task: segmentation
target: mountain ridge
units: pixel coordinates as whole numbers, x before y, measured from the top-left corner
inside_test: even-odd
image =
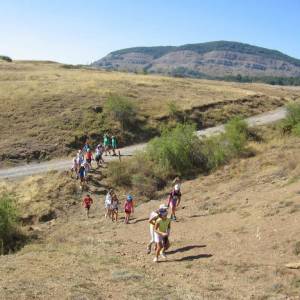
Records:
[[[227,41],[215,41],[206,43],[188,44],[177,46],[132,47],[113,51],[103,58],[92,63],[92,67],[122,71],[155,73],[171,75],[179,75],[191,77],[219,77],[236,75],[251,76],[300,77],[300,59],[294,58],[279,51],[243,43]]]

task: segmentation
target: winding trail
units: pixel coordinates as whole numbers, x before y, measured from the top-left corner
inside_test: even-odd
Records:
[[[57,159],[49,161],[45,161],[40,163],[31,163],[26,165],[9,168],[0,169],[0,179],[15,179],[19,178],[47,172],[52,171],[58,171],[67,170],[71,168],[72,163],[70,158],[65,158],[63,159]],[[286,108],[279,108],[279,109],[248,118],[246,120],[249,126],[252,127],[264,125],[268,124],[273,123],[282,119],[286,116]],[[219,126],[213,127],[202,130],[197,131],[197,135],[200,137],[206,137],[214,135],[223,132],[225,127],[223,124]],[[138,144],[122,148],[121,151],[122,156],[132,156],[136,151],[144,149],[146,145],[146,143],[142,144]],[[105,161],[109,161],[114,160],[119,158],[116,157],[104,157]]]

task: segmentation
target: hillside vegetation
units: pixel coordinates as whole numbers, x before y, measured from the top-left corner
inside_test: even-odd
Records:
[[[279,84],[292,84],[299,85],[300,71],[300,60],[289,56],[278,51],[237,42],[221,41],[194,44],[190,44],[176,47],[171,46],[157,47],[137,47],[119,50],[112,52],[103,58],[93,63],[92,66],[106,69],[136,72],[166,74],[179,77],[187,77],[230,80],[233,81],[240,81],[241,76],[245,82],[258,81]],[[298,80],[294,80],[295,76]]]
[[[7,162],[16,163],[22,160],[44,159],[66,155],[81,146],[85,138],[89,136],[92,143],[98,142],[104,132],[109,131],[117,135],[121,145],[143,141],[159,134],[162,124],[170,124],[174,126],[177,121],[191,121],[197,124],[198,128],[210,126],[225,122],[234,115],[248,116],[270,110],[300,97],[300,91],[295,88],[281,88],[255,84],[240,84],[201,80],[170,78],[158,76],[138,75],[87,69],[81,66],[74,67],[47,62],[18,61],[20,62],[0,62],[0,132],[1,136],[0,155],[1,163]],[[136,111],[133,126],[122,127],[120,121],[113,118],[106,103],[112,98],[123,99],[135,107]]]
[[[6,182],[2,183],[2,190],[16,190],[16,200],[23,214],[28,210],[38,215],[44,208],[55,209],[56,216],[28,221],[28,230],[37,234],[37,240],[27,245],[13,256],[0,256],[0,296],[4,299],[87,299],[159,299],[169,299],[281,299],[297,299],[300,285],[299,270],[287,269],[286,264],[299,261],[300,250],[299,227],[300,208],[299,201],[300,158],[299,154],[300,138],[294,135],[282,135],[276,126],[256,132],[262,136],[262,142],[250,142],[256,156],[232,159],[228,165],[218,168],[209,175],[192,178],[182,184],[182,202],[177,214],[178,222],[172,222],[171,245],[167,262],[152,264],[153,255],[146,255],[146,248],[149,238],[148,215],[166,200],[170,185],[151,200],[138,206],[135,211],[131,224],[113,223],[104,218],[103,195],[96,179],[91,185],[91,194],[95,201],[91,211],[91,218],[87,219],[81,205],[81,196],[76,189],[71,188],[73,182],[66,173],[54,173],[36,176],[17,183]],[[118,192],[120,199],[124,201],[124,193]],[[30,198],[34,207],[30,208]],[[140,198],[134,195],[138,203]]]

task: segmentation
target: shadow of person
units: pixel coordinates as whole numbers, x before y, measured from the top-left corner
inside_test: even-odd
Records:
[[[190,245],[188,246],[187,246],[173,250],[166,252],[168,255],[172,254],[185,252],[196,248],[203,248],[207,246],[205,245]]]
[[[209,258],[213,256],[212,254],[201,254],[197,255],[187,256],[177,259],[171,261],[177,262],[184,261],[191,261],[204,258]]]
[[[148,218],[143,218],[145,219],[137,219],[134,223],[134,224],[148,220]]]

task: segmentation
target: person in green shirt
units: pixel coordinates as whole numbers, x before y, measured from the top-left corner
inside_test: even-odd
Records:
[[[159,210],[159,217],[156,221],[154,227],[154,238],[156,245],[156,255],[153,261],[154,262],[158,262],[158,259],[159,255],[164,259],[166,259],[165,251],[169,248],[170,244],[169,241],[169,237],[171,226],[171,220],[167,217],[168,213],[167,209],[163,208]]]
[[[114,156],[118,155],[116,154],[117,144],[117,138],[113,135],[112,134],[111,141],[111,145],[113,153],[113,157]]]
[[[105,133],[103,138],[103,142],[105,155],[106,157],[108,152],[110,156],[110,154],[111,140],[108,134],[106,133]]]

